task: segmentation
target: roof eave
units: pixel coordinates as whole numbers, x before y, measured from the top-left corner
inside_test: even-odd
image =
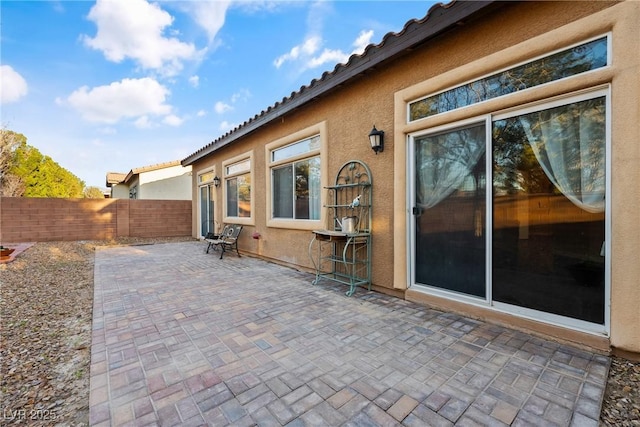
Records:
[[[132,170],[126,175],[126,176],[123,181],[123,183],[128,185],[130,180],[135,176],[139,175]]]
[[[182,166],[191,165],[215,151],[255,131],[259,128],[302,106],[319,97],[329,93],[353,79],[388,61],[403,55],[409,50],[418,46],[450,29],[494,3],[494,0],[485,1],[454,1],[445,5],[439,3],[431,7],[426,16],[420,20],[412,20],[408,22],[400,33],[387,33],[379,45],[369,45],[361,55],[352,55],[346,64],[338,64],[332,72],[324,72],[320,80],[312,80],[309,86],[304,86],[298,91],[267,109],[233,130],[220,137],[181,161]]]

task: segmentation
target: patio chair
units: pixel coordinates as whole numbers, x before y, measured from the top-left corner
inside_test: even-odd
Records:
[[[214,250],[216,250],[216,246],[213,244],[216,242],[220,239],[221,236],[228,234],[230,226],[232,225],[226,224],[220,234],[216,234],[211,232],[208,232],[204,239],[208,244],[207,246],[206,253],[209,253],[209,250],[213,247]]]
[[[238,239],[239,235],[242,230],[243,226],[236,224],[229,225],[225,225],[224,229],[220,235],[217,239],[206,239],[208,243],[207,252],[208,253],[210,248],[213,247],[215,251],[219,246],[221,250],[220,260],[222,259],[225,252],[229,250],[233,250],[234,247],[239,258],[240,256],[238,246]]]

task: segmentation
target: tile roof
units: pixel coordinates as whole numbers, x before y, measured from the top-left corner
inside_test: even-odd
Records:
[[[175,160],[173,161],[167,162],[140,167],[131,169],[128,173],[108,172],[106,178],[108,188],[115,184],[125,183],[131,179],[135,175],[142,173],[166,168],[176,166],[181,166],[181,160]]]
[[[396,33],[391,32],[385,35],[380,43],[368,45],[362,54],[355,54],[350,57],[346,64],[338,63],[332,72],[325,71],[319,79],[314,79],[307,85],[272,105],[182,160],[184,166],[189,165],[222,147],[233,142],[291,111],[323,95],[368,72],[372,71],[385,62],[408,53],[411,49],[439,35],[490,6],[495,1],[464,1],[454,0],[448,4],[439,3],[432,6],[424,18],[409,20],[400,32]]]
[[[152,171],[166,168],[176,166],[181,166],[181,160],[175,160],[173,161],[155,164],[152,165],[135,168],[130,171],[129,174],[140,174],[140,173]]]
[[[112,172],[107,172],[106,179],[106,183],[107,187],[110,187],[115,184],[119,184],[122,183],[127,175],[126,173]]]

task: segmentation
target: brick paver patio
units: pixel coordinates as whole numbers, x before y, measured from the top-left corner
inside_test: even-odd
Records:
[[[244,256],[226,255],[222,261],[215,254],[205,254],[202,242],[188,242],[102,249],[96,251],[94,316],[91,368],[90,421],[93,426],[199,425],[330,426],[564,425],[597,426],[610,360],[606,357],[515,331],[361,289],[352,297],[344,296],[347,287],[324,281],[312,287],[313,275]]]

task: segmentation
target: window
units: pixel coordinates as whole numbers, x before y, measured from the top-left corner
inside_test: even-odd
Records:
[[[466,106],[568,77],[607,66],[607,37],[603,37],[547,56],[487,77],[451,89],[441,93],[418,100],[409,104],[409,121],[413,121]]]
[[[270,151],[271,168],[272,208],[272,219],[316,220],[320,219],[321,201],[320,202],[321,179],[320,136],[316,135]]]
[[[198,175],[198,184],[202,184],[210,182],[214,182],[213,181],[215,175],[213,171],[209,171]]]
[[[229,164],[225,166],[225,189],[226,195],[225,199],[226,211],[226,216],[230,217],[247,218],[251,217],[251,158],[244,158],[246,159]]]

